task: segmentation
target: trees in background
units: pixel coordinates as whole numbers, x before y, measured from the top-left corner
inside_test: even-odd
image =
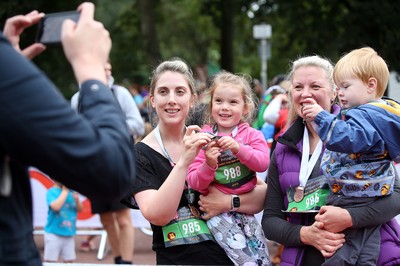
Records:
[[[300,0],[296,1],[278,0],[120,0],[116,1],[96,0],[96,18],[104,23],[105,27],[110,31],[113,42],[111,57],[114,75],[117,81],[142,84],[148,84],[151,69],[162,60],[177,56],[182,57],[195,69],[202,69],[210,74],[221,68],[238,73],[246,73],[257,79],[260,74],[260,63],[258,55],[258,41],[252,38],[253,25],[267,23],[272,26],[272,37],[270,41],[272,54],[268,64],[268,77],[287,72],[290,61],[302,55],[318,54],[329,58],[335,63],[344,52],[367,45],[377,50],[386,60],[391,70],[400,72],[400,46],[396,44],[400,40],[399,17],[400,6],[393,1],[333,0]],[[34,60],[50,77],[68,98],[75,92],[76,88],[71,70],[64,57],[60,46],[51,46],[40,56]],[[8,17],[35,9],[48,13],[75,9],[81,1],[18,0],[20,1],[7,0],[0,3],[0,28]],[[30,29],[22,41],[28,43],[34,41],[35,29]]]

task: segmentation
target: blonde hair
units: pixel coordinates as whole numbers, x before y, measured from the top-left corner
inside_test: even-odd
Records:
[[[292,97],[291,92],[293,88],[292,83],[293,85],[293,80],[294,72],[301,67],[313,66],[322,69],[325,74],[325,76],[328,81],[331,88],[332,95],[333,94],[336,86],[335,85],[333,77],[333,69],[334,69],[333,65],[329,59],[321,57],[317,55],[307,56],[299,58],[293,62],[289,73],[287,76],[290,83],[290,91],[289,89],[290,102],[292,102]],[[292,104],[289,112],[287,126],[294,122],[298,116],[294,109],[293,104]]]
[[[252,91],[249,79],[252,79],[248,76],[230,73],[230,72],[222,70],[222,71],[215,75],[212,79],[211,84],[209,88],[206,92],[206,96],[210,99],[210,103],[207,108],[205,114],[205,122],[209,124],[216,124],[212,116],[212,102],[214,95],[215,90],[219,85],[228,83],[239,86],[242,90],[242,94],[244,101],[245,107],[247,110],[247,114],[244,114],[242,118],[241,117],[241,122],[248,122],[250,125],[254,116],[255,108],[255,104],[253,100],[253,89]]]
[[[383,58],[379,56],[377,52],[373,49],[369,47],[365,47],[353,50],[345,55],[338,61],[336,65],[333,73],[334,81],[337,83],[346,78],[355,77],[361,80],[362,82],[367,83],[370,78],[375,78],[377,81],[377,87],[376,92],[378,97],[382,97],[385,91],[388,84],[389,76],[389,70],[387,65]]]
[[[161,63],[153,70],[151,80],[149,93],[150,95],[154,95],[155,86],[158,80],[161,75],[162,74],[168,71],[175,72],[182,74],[185,78],[188,83],[190,90],[193,95],[197,94],[196,93],[195,83],[192,70],[189,67],[181,58],[175,57]]]
[[[192,71],[183,59],[176,57],[172,58],[162,62],[154,69],[152,73],[149,91],[149,96],[154,96],[155,87],[159,79],[162,74],[169,71],[171,72],[175,72],[180,74],[184,77],[187,82],[194,101],[197,99],[197,94],[195,84],[195,82]],[[155,126],[158,121],[154,110],[151,105],[150,101],[148,101],[148,107],[151,126]],[[192,116],[191,111],[188,115],[187,120]]]

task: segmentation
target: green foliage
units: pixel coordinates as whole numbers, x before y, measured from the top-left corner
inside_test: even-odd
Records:
[[[33,62],[41,68],[60,90],[63,93],[65,97],[69,99],[77,89],[76,82],[71,67],[65,58],[61,45],[48,45],[46,51],[34,59]],[[0,10],[2,10],[1,21],[4,23],[7,18],[15,15],[28,13],[33,10],[37,10],[41,12],[48,13],[64,11],[75,10],[81,1],[74,0],[64,1],[55,1],[37,0],[25,1],[22,0],[18,1],[6,1],[0,3]],[[27,29],[22,36],[21,41],[21,48],[23,48],[34,42],[36,34],[37,28],[38,27],[34,26]]]
[[[283,0],[272,0],[264,2],[256,16],[256,20],[268,20],[273,29],[272,41],[273,56],[270,63],[277,64],[281,68],[291,60],[303,55],[318,54],[329,58],[335,63],[340,56],[349,51],[364,46],[371,46],[387,61],[391,70],[400,71],[400,47],[396,44],[400,36],[400,32],[397,28],[400,21],[399,13],[400,7],[397,2],[373,0],[369,1],[357,0],[332,0],[328,1],[320,0],[287,1]],[[275,60],[284,61],[279,63]]]
[[[260,78],[259,41],[254,39],[252,35],[253,24],[267,23],[272,26],[272,37],[268,41],[271,45],[271,57],[268,61],[268,78],[287,72],[290,62],[300,56],[315,54],[327,57],[336,62],[342,54],[356,48],[368,45],[377,50],[389,64],[390,70],[400,71],[400,46],[396,44],[400,38],[399,21],[400,6],[394,1],[364,0],[298,0],[294,1],[280,0],[235,0],[235,4],[230,6],[227,15],[233,19],[232,68],[234,72],[250,74],[253,78]],[[224,16],[222,6],[230,0],[96,0],[96,18],[101,21],[110,32],[113,42],[113,47],[110,56],[116,81],[121,83],[125,81],[141,84],[148,83],[152,68],[156,62],[175,56],[184,58],[193,68],[210,64],[217,67],[221,62],[221,32],[225,30],[222,20]],[[65,60],[61,47],[49,46],[45,53],[34,60],[49,76],[68,98],[74,93],[76,87],[71,68]],[[16,1],[7,0],[0,3],[0,14],[2,26],[7,18],[13,15],[26,13],[34,8],[44,12],[55,12],[75,9],[81,1],[20,0]],[[152,7],[147,11],[152,11],[155,27],[152,38],[157,45],[149,47],[148,40],[143,37],[142,28],[143,14],[139,12],[141,1],[146,1]],[[33,42],[36,31],[35,27],[26,31],[22,40],[21,47]]]
[[[140,36],[140,23],[138,15],[138,6],[137,1],[125,0],[127,1],[118,1],[118,6],[114,1],[102,0],[98,0],[98,4],[99,8],[95,10],[99,18],[99,20],[103,22],[110,33],[113,43],[113,45],[110,57],[113,69],[113,75],[117,82],[132,82],[142,84],[147,83],[149,73],[147,67],[141,62],[145,62],[145,54],[142,48],[143,46],[142,38]]]
[[[170,5],[171,1],[165,0],[161,2],[160,23],[158,23],[158,29],[160,41],[161,51],[164,59],[176,56],[180,57],[192,64],[206,64],[208,59],[208,50],[219,46],[215,41],[218,37],[218,32],[214,28],[212,17],[207,14],[200,14],[202,1],[179,0]]]

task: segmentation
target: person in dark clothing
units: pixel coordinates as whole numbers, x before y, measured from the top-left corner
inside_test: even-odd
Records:
[[[135,176],[134,157],[129,133],[126,127],[125,120],[112,94],[106,85],[106,77],[104,69],[111,47],[111,39],[101,23],[94,20],[94,4],[84,3],[77,8],[81,15],[77,24],[70,20],[64,22],[62,30],[62,43],[66,57],[71,64],[81,92],[81,115],[76,113],[55,87],[39,69],[27,59],[35,56],[44,51],[45,46],[38,43],[32,45],[23,50],[19,49],[19,38],[24,29],[38,22],[44,14],[34,11],[26,15],[15,16],[6,21],[3,33],[0,33],[0,116],[2,120],[0,129],[0,265],[42,265],[41,259],[35,244],[33,236],[32,199],[28,167],[34,166],[68,187],[91,198],[116,199],[126,194],[126,188],[132,183]]]

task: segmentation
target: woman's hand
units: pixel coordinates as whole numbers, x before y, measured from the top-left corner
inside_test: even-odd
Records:
[[[226,194],[222,192],[212,185],[207,188],[209,194],[200,196],[199,204],[201,212],[202,211],[206,213],[202,217],[207,220],[221,213],[230,211],[232,208],[232,197],[230,194]],[[258,213],[263,210],[267,187],[266,183],[260,178],[257,178],[257,184],[255,188],[249,192],[239,195],[240,199],[240,206],[238,212],[249,214],[254,214]]]
[[[207,133],[203,133],[199,132],[202,129],[198,126],[196,125],[192,125],[187,127],[186,132],[184,136],[183,141],[185,147],[185,151],[182,154],[179,160],[180,163],[182,163],[187,166],[191,163],[192,163],[195,158],[201,149],[207,144],[211,141],[211,135]]]
[[[339,207],[331,206],[322,206],[319,212],[315,217],[315,220],[321,223],[322,223],[323,228],[326,230],[334,233],[341,232],[346,229],[352,226],[352,219],[349,212],[345,209]]]
[[[208,194],[206,195],[200,195],[199,206],[200,206],[200,210],[204,212],[202,216],[203,219],[207,220],[224,212],[230,211],[231,207],[231,195],[223,193],[215,187],[211,185],[211,186],[208,187]]]
[[[22,54],[29,59],[33,58],[44,51],[46,48],[46,46],[40,43],[35,43],[29,46],[22,50],[21,49],[19,44],[20,40],[20,36],[26,28],[38,23],[45,13],[40,13],[36,10],[24,15],[18,15],[7,19],[4,27],[3,32],[4,36],[9,40],[11,44],[14,48],[16,50]]]
[[[300,231],[300,239],[303,244],[307,245],[311,245],[318,249],[324,257],[331,257],[338,249],[342,247],[345,240],[345,235],[342,233],[333,233],[328,231],[323,228],[323,224],[317,221],[310,226],[303,226]]]
[[[221,213],[230,211],[232,208],[232,197],[230,194],[226,194],[222,192],[212,185],[207,188],[209,194],[205,195],[200,195],[199,205],[201,211],[205,212],[203,218],[207,220]],[[257,178],[257,184],[255,188],[249,192],[239,195],[240,199],[240,206],[238,212],[249,214],[254,214],[258,213],[263,210],[267,186],[265,182],[261,178]]]

